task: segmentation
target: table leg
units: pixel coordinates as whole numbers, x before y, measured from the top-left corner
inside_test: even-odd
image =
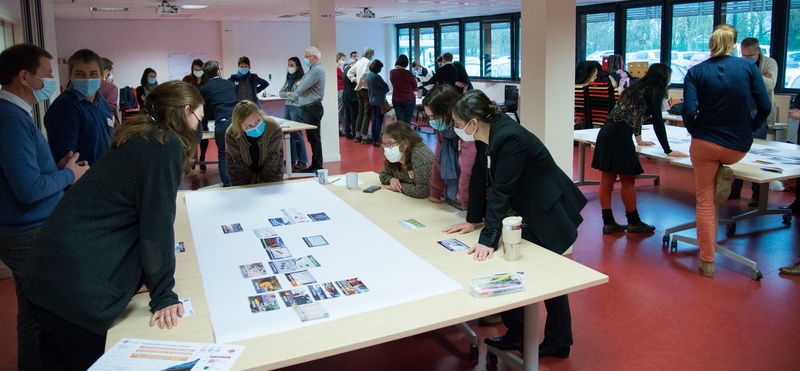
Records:
[[[539,303],[538,302],[526,306],[524,316],[525,320],[523,356],[523,371],[533,371],[538,370],[538,362],[539,354],[538,350],[539,342],[539,332],[538,328],[539,312]]]
[[[285,168],[285,179],[292,178],[292,174],[291,151],[291,133],[284,133],[284,146]]]

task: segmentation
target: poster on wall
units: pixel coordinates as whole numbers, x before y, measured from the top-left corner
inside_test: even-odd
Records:
[[[182,80],[184,76],[191,73],[191,64],[194,59],[200,59],[205,62],[211,59],[207,52],[198,52],[194,53],[170,53],[168,56],[169,81],[178,80]]]

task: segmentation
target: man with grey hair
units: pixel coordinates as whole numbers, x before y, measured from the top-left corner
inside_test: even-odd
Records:
[[[373,139],[366,135],[369,127],[371,112],[371,107],[369,103],[369,96],[368,87],[364,78],[362,81],[362,76],[364,76],[369,72],[368,67],[374,54],[374,50],[368,47],[364,49],[362,58],[358,60],[354,66],[347,72],[347,78],[357,85],[355,89],[358,95],[358,113],[355,125],[355,134],[354,141],[366,144],[371,144]]]
[[[201,95],[205,102],[204,107],[204,115],[205,119],[214,119],[215,142],[218,149],[218,166],[221,180],[224,187],[229,187],[231,184],[227,171],[225,145],[225,133],[231,122],[233,110],[238,101],[236,87],[234,83],[220,77],[221,71],[218,61],[210,60],[203,65],[203,72],[210,80],[200,88]]]
[[[318,48],[311,46],[305,50],[304,59],[304,64],[308,69],[304,76],[296,84],[293,94],[297,94],[298,98],[298,103],[301,109],[301,116],[304,123],[316,126],[318,130],[310,130],[306,131],[307,136],[312,152],[311,164],[300,172],[307,172],[316,173],[316,171],[323,168],[323,161],[320,130],[320,125],[324,112],[322,101],[324,97],[325,81],[325,72],[320,62],[321,54]]]
[[[747,59],[756,64],[762,75],[763,80],[770,102],[770,106],[772,110],[770,114],[757,130],[753,132],[753,138],[762,139],[766,139],[768,123],[774,121],[775,112],[774,95],[774,91],[778,71],[777,62],[773,59],[764,55],[759,44],[759,40],[755,38],[750,37],[742,40],[740,47],[740,53],[742,57]],[[735,179],[732,183],[729,199],[740,199],[743,182],[741,179]],[[748,204],[751,207],[759,207],[760,184],[756,183],[751,184],[752,196]],[[755,115],[755,108],[752,109],[753,115]]]

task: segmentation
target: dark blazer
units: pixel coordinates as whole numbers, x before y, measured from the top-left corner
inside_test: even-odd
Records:
[[[455,84],[458,78],[458,71],[452,63],[448,63],[437,69],[433,77],[422,85],[443,84],[449,84],[454,87],[456,87]]]
[[[230,81],[219,78],[213,78],[200,88],[201,95],[205,102],[204,108],[205,118],[207,120],[213,119],[217,121],[225,119],[230,120],[232,116],[232,112],[238,101],[235,85]]]
[[[347,78],[343,78],[343,83],[344,87],[342,95],[342,99],[346,102],[358,102],[358,96],[355,91],[356,83],[352,82]],[[343,75],[346,76],[347,72],[354,67],[347,65],[343,71]]]
[[[559,168],[542,142],[532,133],[507,116],[503,114],[499,121],[491,125],[488,147],[480,142],[476,142],[477,153],[469,185],[468,223],[480,223],[485,217],[485,225],[479,237],[479,243],[496,249],[501,236],[502,221],[511,210],[523,218],[523,238],[561,255],[577,239],[577,228],[583,220],[580,212],[588,201],[571,179]],[[487,161],[492,165],[487,169]]]
[[[269,83],[264,79],[260,77],[254,73],[249,73],[248,75],[241,77],[237,74],[234,74],[229,77],[229,80],[233,82],[237,86],[242,79],[249,76],[250,81],[253,88],[253,95],[255,98],[255,102],[257,106],[261,109],[262,107],[260,102],[258,99],[258,94],[268,87]]]

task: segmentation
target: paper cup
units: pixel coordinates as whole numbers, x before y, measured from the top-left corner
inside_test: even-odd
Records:
[[[346,174],[346,187],[349,189],[358,189],[358,173],[354,172],[349,172],[347,173]]]
[[[318,169],[317,172],[317,177],[319,184],[326,184],[328,180],[328,170],[326,169]]]

